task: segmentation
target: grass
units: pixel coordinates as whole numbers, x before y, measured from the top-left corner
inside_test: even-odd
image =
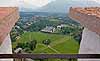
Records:
[[[59,21],[61,20],[55,19],[50,19],[50,21]]]
[[[17,43],[21,43],[28,42],[31,40],[37,40],[38,43],[36,48],[33,52],[32,50],[32,53],[38,53],[43,54],[41,53],[53,54],[57,54],[57,52],[56,52],[47,46],[43,44],[42,43],[43,40],[50,39],[51,41],[50,45],[48,46],[52,46],[51,47],[59,52],[59,54],[64,54],[62,53],[66,54],[73,53],[77,53],[78,51],[79,45],[78,44],[71,36],[63,35],[52,34],[37,32],[28,32],[24,33],[18,40],[15,40],[17,41],[13,43],[13,48],[15,48],[17,44]]]

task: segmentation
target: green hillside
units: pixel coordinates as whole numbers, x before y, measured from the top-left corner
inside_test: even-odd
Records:
[[[16,47],[18,43],[26,43],[32,40],[37,40],[37,44],[35,49],[32,51],[31,49],[31,53],[40,53],[55,54],[60,54],[67,53],[65,54],[73,53],[77,53],[78,51],[79,45],[78,44],[71,36],[61,35],[57,34],[59,35],[55,34],[51,34],[38,32],[28,32],[24,33],[18,40],[15,40],[17,41],[13,43],[13,48],[15,48]],[[43,40],[46,40],[49,39],[51,40],[51,42],[48,46],[42,43]]]

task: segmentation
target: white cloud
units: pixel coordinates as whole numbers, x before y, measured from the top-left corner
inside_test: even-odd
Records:
[[[45,5],[49,3],[49,0],[24,0],[24,2],[32,5],[40,7]]]
[[[9,0],[11,1],[7,0],[0,0],[0,6],[5,7],[12,6],[10,7],[17,6],[18,6],[18,2],[15,0]]]
[[[54,0],[0,0],[0,6],[18,6],[18,4],[23,3],[28,4],[39,7],[43,6],[47,4],[52,1],[56,1]],[[100,3],[100,0],[92,0],[93,1],[98,2],[96,3]],[[73,0],[76,1],[78,0]],[[81,1],[82,0],[80,0],[80,1]],[[90,1],[91,1],[91,0],[90,0]]]
[[[43,6],[49,3],[51,1],[49,0],[0,0],[0,6],[19,6],[21,3],[28,4],[39,7]]]
[[[72,1],[95,1],[100,2],[100,0],[69,0]]]
[[[100,0],[92,0],[98,3],[100,3]]]

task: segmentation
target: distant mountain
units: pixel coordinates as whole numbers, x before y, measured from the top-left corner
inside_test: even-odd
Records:
[[[19,11],[24,12],[33,12],[35,8],[36,10],[37,7],[31,4],[27,3],[24,2],[23,4],[23,2],[19,4]]]
[[[33,12],[35,10],[31,8],[20,7],[22,8],[18,8],[21,10],[18,11],[23,12]]]
[[[49,12],[53,13],[54,12],[59,13],[63,13],[68,12],[69,7],[73,6],[71,7],[78,6],[84,7],[87,6],[100,6],[100,4],[97,3],[91,0],[76,0],[78,1],[72,0],[58,0],[54,1],[48,4],[47,5],[40,8],[34,11],[43,12]]]

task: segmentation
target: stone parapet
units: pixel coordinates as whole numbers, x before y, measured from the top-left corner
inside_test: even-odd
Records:
[[[5,38],[10,32],[12,28],[18,20],[19,19],[19,15],[18,8],[16,7],[0,7],[0,45]]]
[[[81,24],[83,26],[94,32],[95,32],[100,35],[100,8],[98,7],[92,7],[80,8],[82,7],[72,8],[73,7],[70,8],[69,17],[75,20]]]

